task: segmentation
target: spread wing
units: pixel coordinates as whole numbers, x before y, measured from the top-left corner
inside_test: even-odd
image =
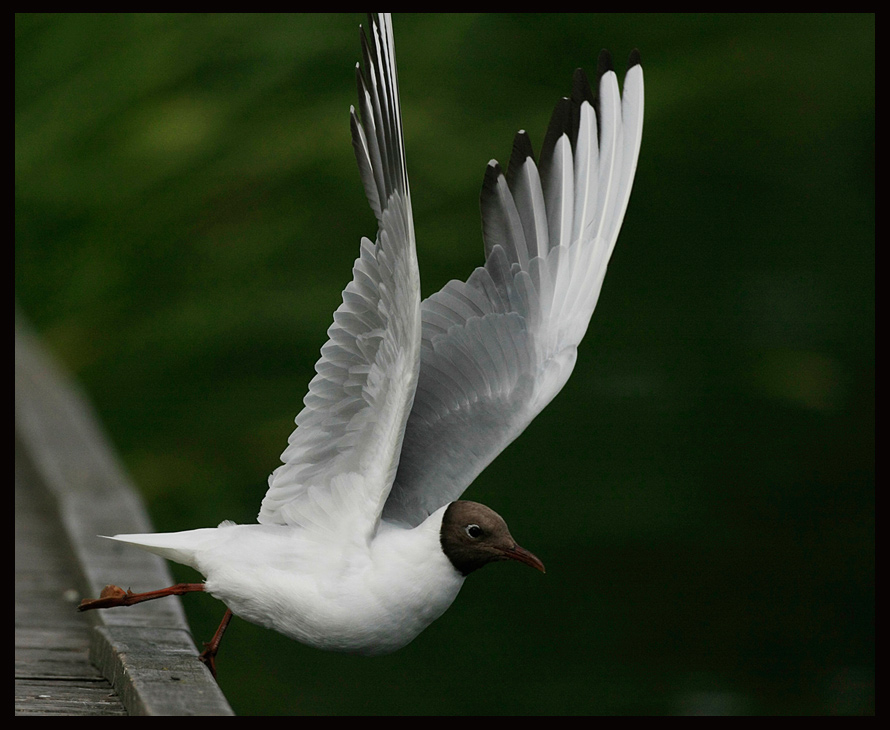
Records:
[[[485,265],[476,269],[466,282],[453,281],[422,303],[421,367],[416,395],[406,430],[397,478],[383,512],[386,519],[417,525],[439,507],[458,498],[484,468],[517,437],[562,388],[574,367],[578,347],[594,310],[628,202],[640,148],[643,116],[643,76],[637,51],[631,55],[622,96],[607,52],[600,55],[596,98],[582,70],[575,72],[572,97],[561,99],[553,114],[537,166],[525,131],[517,133],[506,176],[495,160],[488,164],[481,196]]]
[[[357,65],[360,119],[352,109],[352,138],[365,190],[379,226],[376,242],[364,239],[342,302],[336,312],[301,411],[296,418],[297,427],[281,457],[283,464],[272,473],[258,519],[262,523],[301,525],[317,533],[365,541],[373,535],[396,473],[405,426],[414,396],[418,374],[421,330],[419,284],[412,213],[404,151],[392,28],[389,15],[371,16],[369,38],[362,32],[363,65]]]

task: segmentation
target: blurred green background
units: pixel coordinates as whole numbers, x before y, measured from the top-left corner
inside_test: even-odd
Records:
[[[424,297],[483,261],[477,200],[485,167],[492,156],[507,163],[514,131],[525,127],[539,148],[554,102],[569,91],[574,67],[594,69],[600,47],[612,49],[621,78],[628,51],[640,47],[646,76],[646,122],[637,178],[623,230],[573,376],[561,395],[466,493],[504,514],[518,540],[544,559],[547,575],[501,563],[471,576],[454,606],[406,649],[379,660],[322,653],[241,621],[234,622],[220,653],[220,683],[238,713],[865,713],[874,712],[875,15],[396,15],[394,26]],[[252,520],[286,441],[362,237],[377,230],[355,168],[348,123],[358,49],[358,15],[18,15],[15,27],[15,297],[54,353],[85,387],[161,531]],[[209,639],[224,608],[208,596],[184,598],[197,641]],[[177,580],[196,579],[188,569],[176,567]]]

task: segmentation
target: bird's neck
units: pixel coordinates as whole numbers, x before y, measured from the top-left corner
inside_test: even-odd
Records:
[[[441,549],[440,534],[445,507],[431,514],[422,524],[410,529],[383,522],[372,546],[372,562],[389,583],[397,576],[397,581],[407,600],[413,601],[412,596],[417,597],[419,603],[433,599],[430,609],[440,615],[454,599],[463,583],[464,577],[454,567]]]

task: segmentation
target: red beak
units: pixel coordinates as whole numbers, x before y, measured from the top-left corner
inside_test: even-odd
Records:
[[[540,559],[532,553],[518,545],[514,544],[512,548],[503,550],[503,553],[506,558],[520,562],[530,566],[544,573],[546,572],[545,567]]]

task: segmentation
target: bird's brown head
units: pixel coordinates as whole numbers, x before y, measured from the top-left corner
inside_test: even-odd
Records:
[[[545,572],[544,564],[533,554],[516,543],[502,517],[488,507],[475,502],[459,500],[451,503],[444,513],[440,534],[440,541],[443,551],[457,570],[465,576],[492,561],[515,560]]]

